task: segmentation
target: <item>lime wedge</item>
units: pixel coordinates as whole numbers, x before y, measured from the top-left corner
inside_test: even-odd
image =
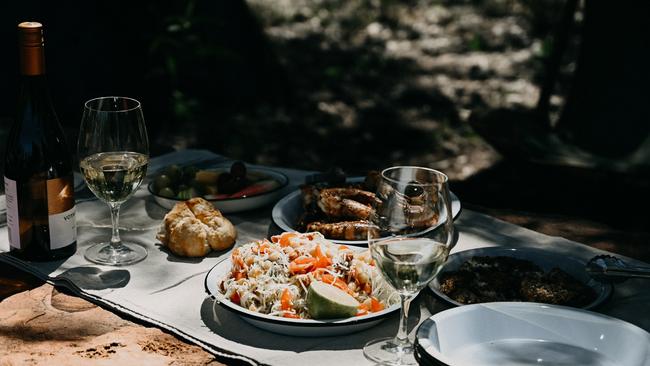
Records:
[[[353,297],[344,291],[332,285],[319,281],[313,281],[310,285],[306,300],[308,311],[312,318],[317,319],[323,319],[342,318],[355,316],[360,303]]]

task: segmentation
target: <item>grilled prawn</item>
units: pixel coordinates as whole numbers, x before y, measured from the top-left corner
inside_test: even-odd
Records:
[[[317,231],[321,233],[326,237],[333,239],[348,240],[364,240],[368,238],[368,230],[375,230],[369,222],[364,220],[359,220],[357,221],[345,221],[332,223],[316,222],[309,223],[307,226],[307,231]]]
[[[317,203],[319,208],[328,216],[334,218],[351,218],[363,220],[368,219],[374,211],[372,205],[378,203],[378,200],[374,193],[355,188],[325,188],[320,191]]]

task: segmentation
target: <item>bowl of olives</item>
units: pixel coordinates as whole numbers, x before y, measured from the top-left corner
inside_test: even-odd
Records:
[[[258,167],[247,167],[244,163],[237,161],[228,166],[223,166],[207,169],[200,169],[194,166],[184,166],[172,165],[168,166],[152,179],[148,186],[149,191],[160,206],[170,209],[177,203],[195,197],[202,197],[210,202],[223,213],[229,213],[249,210],[265,206],[278,200],[282,195],[282,189],[288,185],[288,177],[282,173],[271,169]]]

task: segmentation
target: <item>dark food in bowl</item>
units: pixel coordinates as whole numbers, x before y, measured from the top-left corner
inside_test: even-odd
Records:
[[[475,256],[461,265],[457,271],[446,272],[439,275],[440,291],[452,299],[463,304],[468,304],[499,301],[514,301],[537,302],[578,307],[583,307],[594,301],[597,295],[593,289],[587,286],[559,268],[553,268],[548,273],[530,261],[504,256],[491,257],[485,256]]]
[[[177,165],[171,165],[165,168],[162,173],[155,178],[151,187],[153,193],[166,198],[181,200],[185,200],[195,197],[202,197],[208,200],[242,198],[256,195],[271,191],[279,187],[281,183],[260,171],[251,171],[247,169],[244,163],[238,161],[233,163],[228,169],[204,170],[193,166],[181,167]]]

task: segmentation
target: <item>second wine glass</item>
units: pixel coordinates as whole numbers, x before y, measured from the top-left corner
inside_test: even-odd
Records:
[[[145,123],[140,103],[134,99],[122,97],[102,97],[86,101],[80,128],[78,144],[78,155],[80,162],[80,168],[89,189],[100,199],[109,205],[112,222],[112,235],[110,241],[95,244],[86,250],[85,258],[93,263],[118,266],[136,263],[147,257],[147,251],[143,246],[133,243],[126,243],[121,240],[119,232],[119,207],[132,196],[141,184],[146,174],[149,157],[149,146]]]
[[[429,168],[403,166],[390,168],[383,171],[376,193],[378,200],[371,218],[371,228],[368,232],[368,243],[372,256],[385,279],[399,293],[401,300],[401,315],[397,336],[374,340],[367,343],[364,348],[364,355],[372,361],[387,365],[407,365],[416,363],[413,353],[413,345],[408,338],[407,322],[410,302],[435,276],[446,261],[450,250],[454,243],[454,231],[450,195],[447,175]]]

